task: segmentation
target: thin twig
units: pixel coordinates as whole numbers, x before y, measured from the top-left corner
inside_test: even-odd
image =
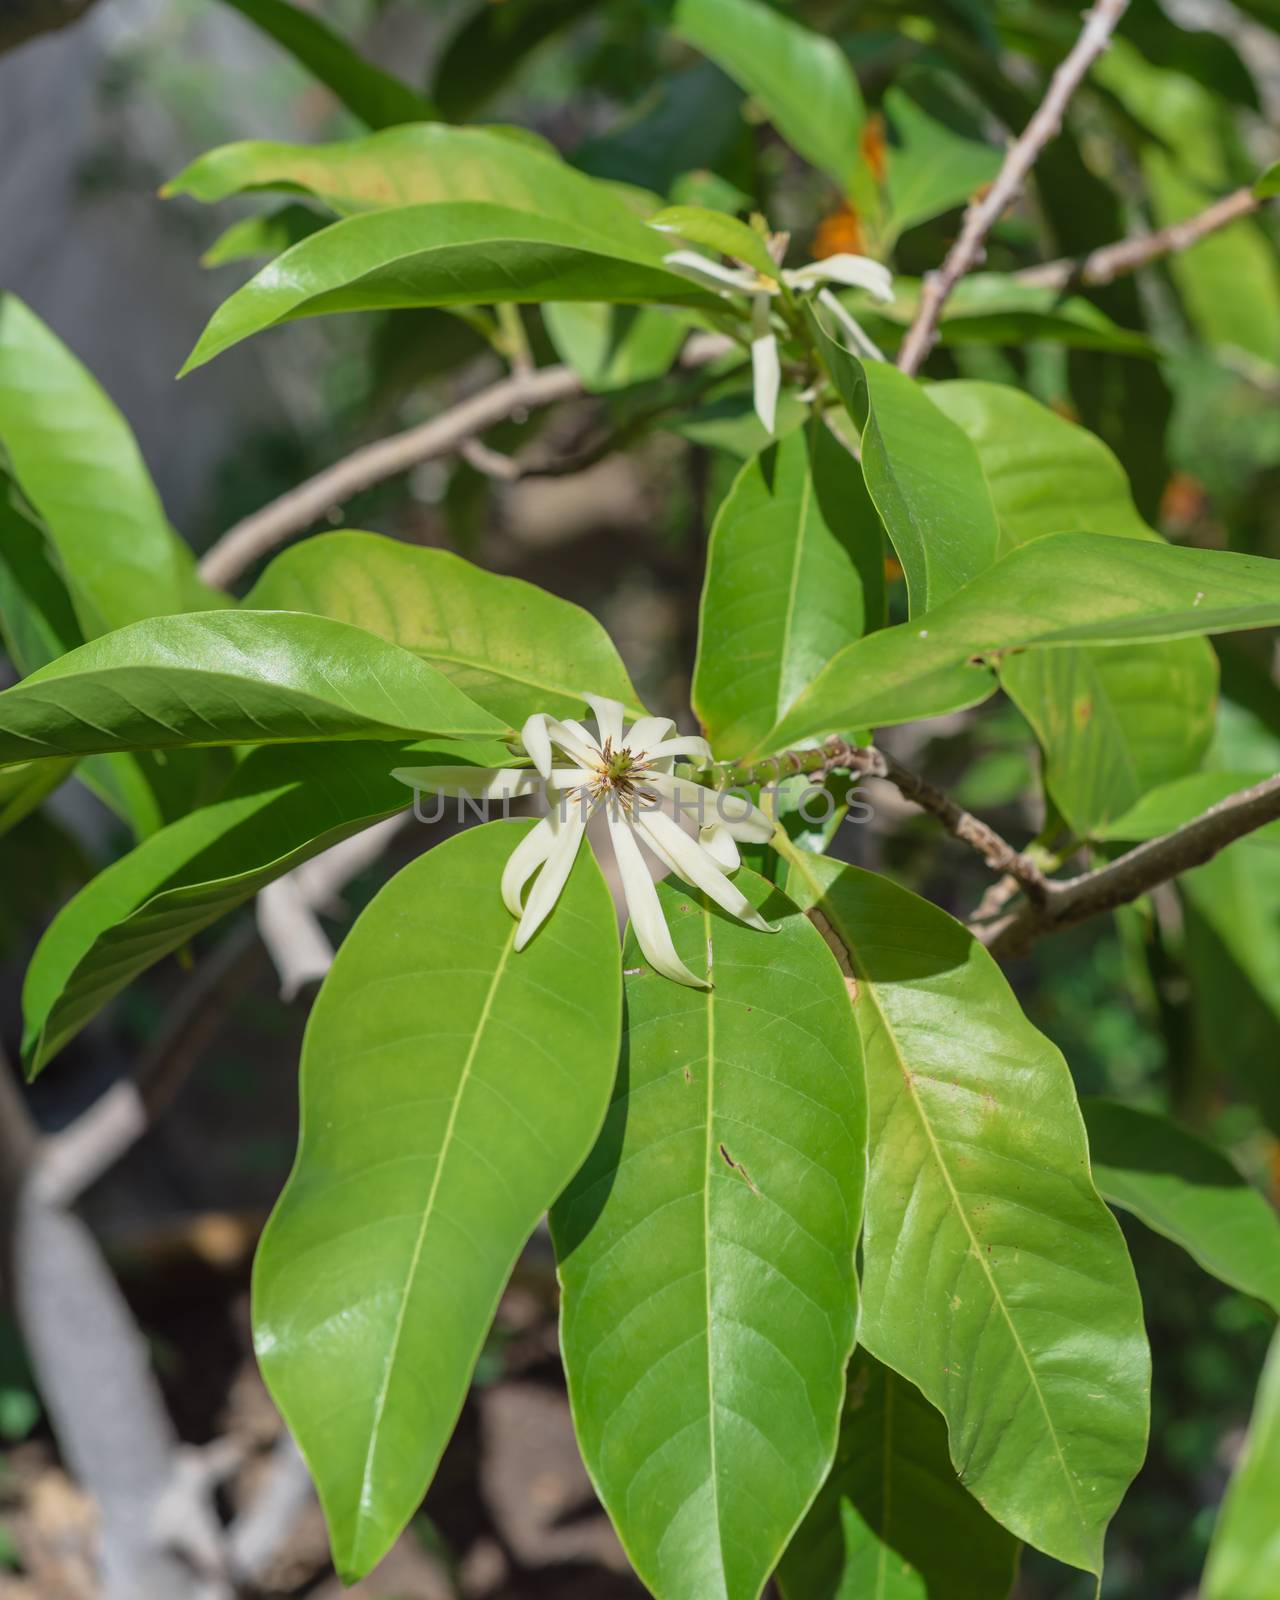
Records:
[[[526,373],[514,373],[425,423],[360,448],[233,526],[206,552],[199,564],[200,575],[211,584],[228,585],[287,538],[321,520],[357,493],[427,461],[458,451],[466,442],[501,422],[585,393],[579,374],[565,366],[550,366]],[[703,366],[736,347],[730,339],[716,334],[699,334],[687,341],[679,362],[684,368]]]
[[[1141,844],[1106,865],[1069,879],[1047,880],[1037,902],[1027,901],[998,921],[972,930],[997,957],[1022,955],[1036,939],[1128,903],[1174,877],[1211,859],[1225,846],[1280,817],[1280,775],[1233,794],[1172,832]]]
[[[1064,258],[1023,270],[1014,275],[1019,283],[1061,290],[1077,285],[1090,286],[1106,285],[1163,257],[1188,249],[1210,234],[1258,211],[1263,203],[1249,187],[1244,187],[1218,200],[1199,213],[1148,234],[1128,238],[1106,245],[1078,258]]]
[[[985,195],[969,206],[959,236],[939,269],[924,278],[918,312],[899,351],[897,366],[913,376],[927,357],[935,341],[942,309],[957,283],[983,259],[985,239],[992,226],[1014,200],[1044,146],[1059,132],[1066,106],[1094,61],[1107,48],[1113,31],[1127,7],[1128,0],[1097,0],[1072,50],[1055,71],[1044,98],[1024,130],[1010,148],[1001,169]]]

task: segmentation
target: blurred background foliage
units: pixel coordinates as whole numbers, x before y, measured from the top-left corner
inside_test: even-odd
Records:
[[[666,0],[343,0],[311,8],[372,70],[329,72],[280,0],[98,0],[81,23],[0,56],[0,281],[23,296],[92,370],[131,420],[173,520],[194,547],[362,442],[430,416],[504,370],[513,321],[433,310],[317,320],[250,342],[176,387],[171,379],[209,310],[283,241],[316,224],[307,201],[245,196],[216,209],[156,198],[159,186],[209,146],[250,136],[321,142],[409,116],[516,124],[535,131],[586,172],[678,201],[760,212],[793,236],[793,261],[842,250],[887,251],[908,281],[939,262],[966,198],[992,176],[1078,28],[1078,10],[1060,0],[809,0],[790,8],[848,55],[867,101],[864,151],[884,208],[854,206],[767,125],[752,97],[671,31]],[[1018,387],[1099,434],[1120,457],[1142,517],[1173,541],[1280,555],[1280,296],[1276,216],[1262,212],[1138,273],[1046,304],[999,292],[954,322],[928,371]],[[533,439],[568,457],[619,442],[582,473],[502,484],[463,459],[432,462],[343,506],[341,522],[455,550],[585,604],[607,624],[649,703],[685,718],[709,519],[742,459],[762,442],[742,379],[704,388],[604,362],[590,325],[527,311],[518,331],[536,361],[598,362],[596,396],[492,431],[486,443],[508,453]],[[1030,1017],[1063,1048],[1081,1090],[1173,1112],[1213,1139],[1274,1199],[1280,1188],[1280,843],[1264,833],[1114,919],[1045,942],[1012,973]],[[302,1010],[281,1007],[260,967],[232,1006],[177,1107],[86,1203],[152,1339],[180,1427],[192,1440],[262,1423],[245,1328],[246,1262],[294,1147],[294,1069]],[[993,231],[984,271],[999,275],[1181,220],[1254,177],[1278,152],[1280,53],[1277,0],[1132,0],[1115,44],[1078,95],[1027,196]],[[536,1433],[554,1435],[552,1292],[546,1254],[532,1252],[481,1367],[473,1428],[464,1427],[392,1581],[370,1580],[358,1594],[637,1595],[605,1531],[566,1541],[553,1530],[594,1523],[583,1478],[554,1463],[545,1525],[531,1533],[524,1498],[538,1494]],[[1127,1221],[1156,1359],[1152,1451],[1110,1537],[1106,1600],[1179,1600],[1194,1593],[1221,1491],[1238,1449],[1273,1319],[1259,1304],[1217,1286],[1169,1243]],[[20,975],[39,930],[69,892],[130,842],[123,820],[73,784],[0,839],[3,1039],[14,1043]],[[901,732],[931,776],[1020,841],[1041,831],[1046,809],[1033,735],[1011,700]],[[46,1127],[62,1125],[145,1047],[183,973],[170,961],[126,993],[40,1083],[33,1100]],[[971,913],[985,886],[972,859],[907,809],[879,799],[870,825],[844,827],[837,853],[889,871],[960,915]],[[1207,766],[1262,773],[1280,768],[1280,704],[1272,640],[1247,634],[1218,641],[1222,697]],[[53,1452],[15,1335],[0,1326],[0,1438],[9,1448],[0,1497],[17,1531],[0,1536],[0,1570],[25,1562]],[[1018,1593],[1025,1600],[1085,1600],[1091,1580],[1028,1552]],[[318,1592],[324,1560],[314,1539],[271,1592]],[[335,941],[387,872],[358,881],[327,925]],[[890,350],[903,330],[896,310],[874,330]],[[530,1407],[504,1411],[504,1383]]]

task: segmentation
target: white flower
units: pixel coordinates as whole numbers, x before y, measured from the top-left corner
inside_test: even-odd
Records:
[[[642,717],[624,731],[622,704],[612,699],[585,694],[597,722],[594,736],[579,722],[536,713],[525,722],[520,740],[534,766],[493,769],[435,767],[398,769],[393,776],[417,789],[493,800],[528,795],[545,786],[552,810],[515,847],[502,874],[501,891],[506,906],[519,920],[514,949],[521,951],[551,912],[570,873],[591,815],[604,812],[631,922],[646,960],[661,974],[683,984],[705,989],[710,984],[694,975],[678,958],[641,845],[670,871],[696,887],[729,914],[761,931],[776,932],[728,877],[741,863],[736,841],[766,842],[774,833],[770,820],[743,796],[712,791],[672,772],[677,757],[711,760],[710,746],[702,738],[675,735],[671,718]],[[663,805],[702,822],[711,807],[715,819],[701,826],[695,839]]]
[[[886,267],[870,258],[842,253],[792,269],[781,270],[777,278],[767,277],[750,267],[727,267],[696,251],[682,250],[664,256],[665,265],[724,294],[734,291],[751,295],[753,393],[754,407],[767,432],[773,434],[782,376],[777,341],[772,329],[772,299],[781,293],[781,283],[797,295],[815,292],[817,301],[835,316],[860,354],[882,360],[884,355],[827,285],[832,283],[863,289],[885,303],[893,299],[892,276]]]

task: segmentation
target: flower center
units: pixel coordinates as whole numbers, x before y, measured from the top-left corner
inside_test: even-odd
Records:
[[[606,739],[599,753],[599,761],[590,786],[592,795],[597,801],[611,798],[625,810],[631,810],[637,797],[639,786],[649,772],[645,752],[634,753],[626,746],[614,751],[611,739]]]

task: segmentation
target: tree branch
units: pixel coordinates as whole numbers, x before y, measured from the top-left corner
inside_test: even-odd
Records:
[[[1208,235],[1258,211],[1264,203],[1246,186],[1220,199],[1193,216],[1148,234],[1124,239],[1099,248],[1079,258],[1066,258],[1025,269],[1014,275],[1019,283],[1062,290],[1078,285],[1089,286],[1105,285],[1164,256],[1187,250]]]
[[[208,550],[199,563],[200,576],[212,584],[226,586],[245,572],[253,563],[293,535],[317,521],[358,492],[431,459],[456,452],[495,424],[585,393],[581,378],[568,366],[551,366],[528,372],[516,372],[425,423],[364,446],[233,526]],[[735,348],[731,339],[715,334],[699,334],[687,341],[679,361],[686,368],[702,366]]]
[[[1024,953],[1036,939],[1130,902],[1181,873],[1206,862],[1231,843],[1280,817],[1280,774],[1225,798],[1196,818],[1168,834],[1143,843],[1096,870],[1065,880],[1046,880],[1039,901],[1028,900],[996,922],[973,930],[994,955],[1006,958]]]
[[[1054,72],[1047,93],[1021,135],[1010,148],[999,173],[984,196],[969,207],[959,236],[939,269],[925,277],[919,308],[900,350],[896,365],[913,376],[927,357],[935,341],[943,307],[958,282],[984,258],[987,233],[1016,196],[1044,146],[1059,132],[1066,106],[1094,61],[1107,48],[1113,31],[1127,7],[1128,0],[1097,0],[1072,50]]]
[[[43,34],[61,29],[78,20],[93,4],[93,0],[7,0],[0,10],[0,54]]]

